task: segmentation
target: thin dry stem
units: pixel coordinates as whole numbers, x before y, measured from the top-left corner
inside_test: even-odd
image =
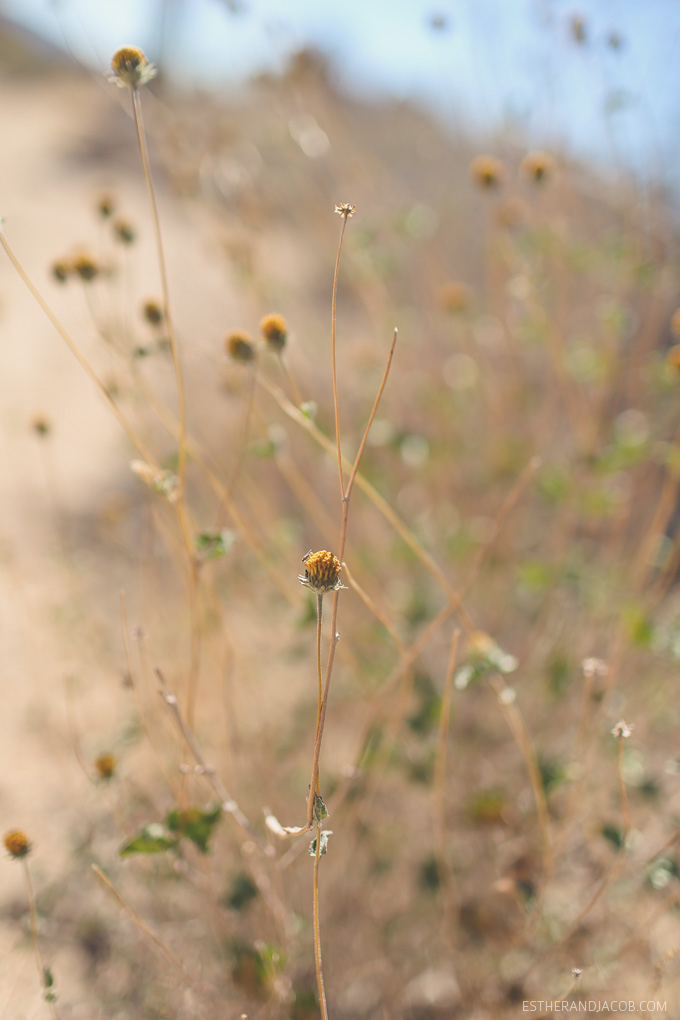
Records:
[[[437,563],[390,505],[361,473],[357,471],[356,484],[407,545],[439,586],[450,598],[451,611],[457,612],[464,630],[468,633],[475,629],[463,605],[459,594],[452,586]],[[285,396],[281,391],[260,375],[258,382],[272,397],[287,416],[306,431],[327,453],[335,453],[334,445],[312,420],[301,413]],[[343,456],[343,465],[346,470],[351,472],[354,466]]]
[[[180,495],[180,500],[184,497],[185,489],[186,443],[186,401],[183,381],[170,306],[168,280],[157,205],[151,172],[145,131],[143,121],[140,95],[137,86],[131,86],[130,90],[135,128],[150,209],[160,275],[164,317],[176,380],[180,432],[178,442],[178,472]]]
[[[319,900],[318,876],[319,872],[321,838],[321,826],[317,823],[316,832],[316,847],[313,876],[313,917],[314,933],[315,963],[319,1001],[322,1020],[328,1020],[328,1016],[322,965],[320,937]]]
[[[337,629],[337,620],[339,597],[339,591],[335,590],[333,600],[331,622],[331,641],[321,704],[318,717],[308,801],[306,826],[309,830],[313,826],[314,792],[317,786],[320,754],[333,667],[339,636]],[[342,494],[342,518],[338,558],[342,561],[346,543],[350,499],[354,483],[358,476],[359,464],[364,451],[369,431],[381,399],[387,380],[392,362],[398,331],[395,329],[382,379],[368,419],[346,487]],[[338,445],[338,454],[340,458],[340,449]]]
[[[232,815],[237,823],[260,848],[266,853],[270,850],[263,842],[258,834],[251,825],[244,813],[216,774],[214,767],[206,762],[199,744],[192,729],[182,715],[177,698],[169,688],[161,671],[156,668],[155,673],[160,685],[159,693],[174,715],[178,727],[186,744],[190,749],[200,769],[200,774],[204,775],[218,796],[223,810],[227,813]]]
[[[290,386],[294,401],[296,406],[300,407],[302,403],[301,395],[288,361],[283,352],[278,355],[282,371],[284,375],[287,379]]]
[[[200,665],[200,631],[198,577],[198,567],[192,539],[192,531],[186,503],[186,402],[184,384],[170,306],[168,279],[157,205],[151,172],[139,90],[136,86],[130,86],[134,120],[139,150],[149,203],[160,275],[164,318],[173,364],[177,388],[179,429],[177,474],[179,491],[176,505],[178,520],[185,547],[189,572],[190,660],[187,699],[187,716],[189,724],[193,725]]]
[[[453,635],[441,703],[437,743],[433,774],[433,814],[435,853],[439,875],[442,882],[452,883],[453,877],[452,869],[447,866],[445,849],[446,821],[445,813],[446,805],[446,776],[447,750],[450,721],[452,690],[460,636],[460,630],[456,629]],[[445,900],[445,909],[448,905],[448,896]]]
[[[142,919],[124,898],[109,879],[97,865],[92,864],[91,869],[96,877],[114,897],[123,910],[144,935],[152,941],[162,953],[170,964],[177,969],[186,977],[186,972],[181,961],[163,941]]]
[[[554,856],[552,835],[546,798],[538,762],[520,710],[513,702],[507,703],[502,698],[503,692],[510,689],[503,679],[492,681],[499,705],[524,759],[530,779],[540,828],[543,852],[543,882],[544,888],[552,877]]]
[[[347,216],[342,216],[342,224],[340,234],[333,281],[331,316],[332,314],[331,331],[332,379],[336,444],[341,498],[345,499],[345,491],[343,477],[343,461],[341,449],[339,418],[339,409],[336,364],[336,308],[338,277],[343,242],[347,221]]]
[[[39,943],[38,924],[35,898],[27,859],[23,857],[21,861],[28,904],[33,949],[41,986],[45,991],[46,987],[45,980],[46,974]],[[54,1020],[58,1020],[59,1015],[54,1001],[47,999],[47,1003]]]

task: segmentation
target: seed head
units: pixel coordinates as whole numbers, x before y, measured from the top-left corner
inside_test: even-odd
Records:
[[[91,256],[85,253],[80,253],[73,261],[73,270],[83,281],[88,282],[92,281],[100,272],[100,268]]]
[[[141,49],[131,46],[126,46],[117,50],[111,61],[112,74],[109,80],[122,87],[134,87],[145,84],[153,78],[157,72],[156,67],[150,63]]]
[[[521,171],[529,180],[535,184],[542,184],[551,176],[554,171],[555,163],[553,158],[549,153],[537,150],[529,153],[522,159],[520,166]]]
[[[50,434],[51,428],[50,422],[43,416],[39,415],[32,420],[31,427],[36,435],[41,438],[45,438]]]
[[[99,756],[95,762],[95,766],[98,776],[103,780],[108,780],[112,778],[116,769],[117,761],[113,754],[108,752]]]
[[[65,283],[73,270],[72,264],[65,260],[57,260],[52,265],[51,270],[53,278],[60,283]]]
[[[113,226],[114,236],[122,243],[128,245],[134,243],[136,236],[136,232],[134,227],[129,221],[122,219],[117,219]]]
[[[477,186],[484,190],[491,190],[497,188],[500,184],[504,175],[504,167],[501,161],[492,156],[484,155],[479,155],[471,163],[469,169],[470,175],[472,179]]]
[[[467,310],[471,303],[471,293],[469,287],[465,284],[459,281],[450,281],[440,290],[439,299],[441,306],[445,311],[453,314],[463,312]]]
[[[589,678],[602,677],[608,674],[608,665],[604,660],[594,657],[590,657],[582,660],[582,669],[584,677]]]
[[[97,210],[102,219],[106,219],[112,216],[112,215],[115,210],[115,200],[111,194],[102,194],[97,201]]]
[[[284,318],[278,314],[271,314],[264,317],[261,321],[260,328],[263,338],[270,349],[278,354],[286,345],[288,333],[287,324]]]
[[[619,739],[626,739],[630,737],[632,733],[633,725],[628,725],[625,721],[620,720],[611,731],[612,735]]]
[[[13,858],[18,859],[25,857],[30,853],[31,849],[30,841],[24,832],[20,830],[15,830],[6,834],[4,838],[4,844],[6,849]]]
[[[142,313],[147,322],[153,325],[159,325],[163,320],[163,310],[157,301],[149,300],[144,303],[142,309]]]
[[[339,579],[341,564],[338,558],[332,553],[325,550],[314,552],[310,550],[301,561],[305,564],[305,571],[303,575],[298,575],[298,581],[318,595],[323,595],[329,592],[344,588]]]
[[[587,40],[587,32],[585,20],[579,15],[573,15],[571,19],[570,26],[571,34],[574,41],[578,44],[584,44]]]
[[[342,216],[346,219],[350,217],[355,213],[356,205],[348,203],[342,203],[344,204],[335,205],[334,212]]]
[[[225,343],[227,353],[234,361],[245,364],[254,360],[255,352],[250,336],[244,332],[235,331],[229,334]]]

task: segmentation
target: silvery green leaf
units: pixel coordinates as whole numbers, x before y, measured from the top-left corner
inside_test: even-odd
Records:
[[[320,835],[319,854],[320,857],[325,855],[327,851],[329,838],[332,834],[332,830],[323,830]],[[316,857],[317,843],[316,837],[310,842],[309,855],[312,857]]]

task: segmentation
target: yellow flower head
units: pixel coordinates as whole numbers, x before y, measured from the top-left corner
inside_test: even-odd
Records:
[[[51,269],[52,275],[55,280],[60,283],[65,283],[73,270],[72,264],[65,260],[61,259],[53,262]]]
[[[97,203],[97,209],[100,216],[104,219],[111,217],[115,209],[116,202],[112,195],[105,193],[100,196]]]
[[[136,232],[134,227],[128,220],[122,219],[117,219],[113,226],[114,237],[122,243],[125,244],[133,244],[136,238]]]
[[[153,325],[159,325],[162,321],[164,316],[162,308],[157,301],[149,300],[144,303],[142,310],[143,315],[147,322]]]
[[[332,553],[325,550],[315,552],[309,551],[303,559],[305,566],[305,571],[303,575],[298,575],[298,581],[318,595],[323,595],[329,592],[344,588],[339,579],[341,564],[338,558]]]
[[[554,171],[555,165],[554,159],[549,153],[537,150],[528,153],[522,160],[520,166],[522,173],[531,181],[536,184],[542,184],[551,176]]]
[[[236,331],[229,334],[225,343],[227,354],[235,361],[242,363],[248,363],[254,360],[255,352],[252,342],[248,334]]]
[[[481,189],[490,190],[498,187],[502,181],[504,174],[504,166],[501,161],[492,156],[486,155],[479,155],[471,163],[469,169],[470,175],[472,179]]]
[[[287,324],[284,318],[278,314],[271,314],[266,316],[261,320],[260,329],[263,337],[268,347],[275,352],[280,352],[284,347],[287,341]]]
[[[100,272],[100,268],[91,256],[86,253],[81,253],[74,258],[73,263],[73,270],[83,281],[88,282],[92,281]]]
[[[4,844],[6,849],[13,858],[18,859],[25,857],[30,853],[31,845],[26,835],[23,831],[17,830],[6,834],[4,838]]]
[[[465,284],[459,281],[451,281],[443,286],[439,294],[439,299],[441,306],[446,312],[453,313],[459,313],[464,312],[469,309],[471,302],[471,292],[469,287]]]
[[[35,434],[41,438],[47,437],[50,433],[51,429],[50,422],[43,415],[37,415],[32,421],[31,426]]]
[[[115,758],[112,754],[107,752],[99,756],[95,762],[95,766],[98,776],[104,780],[108,780],[113,777],[117,763]]]
[[[145,84],[155,76],[158,70],[150,63],[141,49],[131,46],[126,46],[117,50],[111,61],[111,66],[113,73],[109,79],[121,87],[134,87]]]

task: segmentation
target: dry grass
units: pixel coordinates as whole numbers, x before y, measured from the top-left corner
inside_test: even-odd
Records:
[[[2,817],[30,833],[41,951],[55,977],[61,1017],[317,1017],[311,873],[318,867],[320,923],[328,1013],[334,1019],[514,1016],[524,1000],[675,1000],[680,979],[676,678],[680,653],[677,368],[668,354],[677,241],[662,201],[635,202],[624,184],[613,190],[564,159],[496,140],[498,185],[477,189],[467,169],[477,147],[462,152],[416,109],[353,104],[336,94],[313,60],[301,57],[281,81],[262,81],[229,103],[148,92],[143,97],[168,268],[169,297],[164,296],[125,94],[94,97],[82,81],[81,141],[54,152],[45,200],[68,196],[59,245],[21,241],[31,208],[22,208],[15,241],[10,207],[4,236],[105,396],[94,404],[78,364],[39,361],[60,339],[23,300],[20,278],[3,272],[3,298],[14,343],[26,315],[42,344],[26,370],[42,397],[5,415],[4,432],[21,510],[8,515],[4,533],[5,596],[16,631],[9,643]],[[308,859],[309,836],[279,840],[275,822],[305,828],[318,703],[316,601],[295,579],[309,548],[336,550],[345,560],[344,583],[322,632],[324,659],[339,632],[320,756],[320,786],[333,834],[323,861]],[[2,1004],[39,1016],[40,999],[18,866],[2,865]],[[342,498],[382,378],[395,324],[400,340],[357,476],[345,537]],[[331,361],[331,300],[339,226],[334,204],[358,205],[346,228],[333,321],[336,355]],[[261,319],[283,314],[289,329],[283,360],[257,336]],[[104,183],[136,237],[127,244],[97,208]],[[330,140],[328,153],[312,160],[295,142],[301,119]],[[252,335],[256,361],[228,360],[223,339],[234,330]],[[85,250],[99,271],[89,280],[68,267]],[[55,259],[70,270],[65,283],[49,277]],[[154,323],[142,308],[152,298],[163,314]],[[176,386],[186,392],[186,429]]]

